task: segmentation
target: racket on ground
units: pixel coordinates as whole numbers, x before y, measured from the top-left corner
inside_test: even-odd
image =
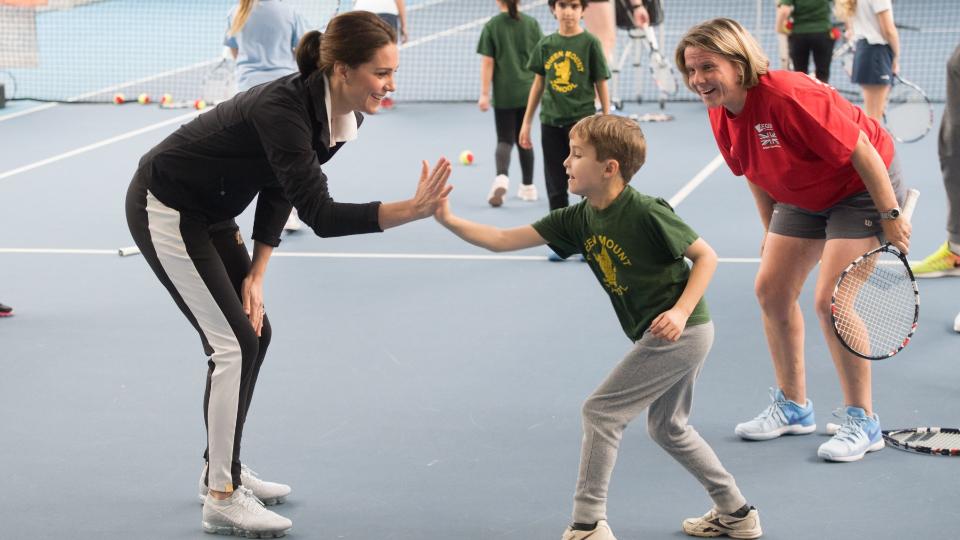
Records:
[[[835,332],[842,344],[854,354],[865,359],[876,360],[888,358],[896,354],[908,344],[917,327],[919,312],[919,291],[911,269],[904,255],[889,243],[858,257],[842,272],[834,289],[831,304],[831,315]],[[909,190],[902,212],[904,218],[909,221],[920,192]]]
[[[925,92],[915,84],[894,74],[894,83],[888,96],[888,100],[884,116],[885,126],[897,141],[905,143],[915,142],[923,138],[931,130],[933,123],[933,108]]]
[[[883,430],[883,437],[887,444],[901,450],[930,455],[949,456],[960,456],[960,430],[953,428],[929,427],[919,427],[911,429],[891,430]]]

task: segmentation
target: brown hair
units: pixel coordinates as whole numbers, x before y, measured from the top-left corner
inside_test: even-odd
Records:
[[[642,130],[637,122],[622,116],[597,114],[583,118],[573,126],[570,132],[571,136],[575,136],[594,147],[598,162],[610,159],[618,162],[621,175],[627,184],[645,162],[646,150],[646,142]]]
[[[510,17],[516,20],[520,19],[519,15],[518,6],[520,0],[500,0],[507,8]]]
[[[240,0],[238,9],[237,10],[228,33],[231,36],[236,36],[242,29],[246,23],[250,15],[257,0]]]
[[[745,90],[758,85],[760,75],[766,74],[769,69],[769,61],[754,37],[735,20],[724,18],[717,18],[696,25],[688,30],[678,43],[675,55],[675,61],[684,79],[685,84],[690,87],[689,76],[685,62],[685,51],[687,47],[698,48],[724,57],[734,63],[740,73],[740,83]]]
[[[379,48],[396,42],[396,31],[376,15],[366,11],[352,11],[338,15],[330,20],[324,33],[315,30],[306,33],[301,39],[296,49],[296,59],[299,70],[304,77],[319,69],[327,75],[331,74],[335,63],[339,62],[354,68],[371,60]]]
[[[850,18],[855,14],[857,6],[857,0],[835,0],[834,12],[837,17],[842,20],[846,20]]]

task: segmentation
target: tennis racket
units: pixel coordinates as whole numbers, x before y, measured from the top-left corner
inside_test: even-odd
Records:
[[[889,243],[858,257],[842,272],[834,289],[831,302],[831,316],[835,332],[840,341],[850,352],[865,359],[876,360],[888,358],[896,354],[908,344],[917,327],[919,312],[919,291],[914,276],[904,255]],[[909,221],[920,192],[911,189],[907,196],[902,213],[904,218]]]
[[[897,449],[929,455],[950,456],[960,456],[960,430],[953,428],[929,427],[918,427],[910,429],[890,430],[883,431],[883,437],[886,442]]]
[[[855,49],[855,41],[849,40],[844,42],[840,47],[836,48],[831,59],[835,62],[840,62],[843,70],[847,75],[848,77],[852,76],[852,71]]]
[[[201,86],[201,93],[200,98],[209,106],[225,101],[231,97],[236,93],[235,70],[235,62],[231,59],[225,58],[221,58],[215,65],[204,74]]]
[[[659,49],[654,31],[652,27],[647,27],[644,32],[645,39],[650,50],[649,63],[650,72],[654,82],[661,94],[659,105],[662,110],[665,106],[666,97],[671,97],[676,95],[679,89],[679,84],[676,73],[670,64],[664,57]]]
[[[933,108],[926,94],[916,85],[898,75],[894,75],[894,83],[889,95],[884,117],[885,126],[897,141],[904,143],[911,143],[921,139],[931,130],[933,123]]]

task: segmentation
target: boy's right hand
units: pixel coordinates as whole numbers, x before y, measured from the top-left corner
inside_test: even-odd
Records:
[[[448,198],[443,198],[440,202],[434,214],[435,220],[441,224],[446,225],[449,221],[449,219],[454,215],[450,209],[449,200]]]
[[[530,128],[529,124],[523,124],[520,131],[519,136],[519,144],[521,148],[528,149],[532,149],[532,143],[530,135]]]
[[[478,106],[481,111],[484,112],[488,111],[490,107],[490,100],[489,96],[485,95],[481,95],[478,101]]]

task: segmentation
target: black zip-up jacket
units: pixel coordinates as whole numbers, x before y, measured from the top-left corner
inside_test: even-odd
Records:
[[[182,126],[141,158],[137,175],[146,175],[148,189],[165,205],[212,224],[235,218],[258,196],[252,239],[276,247],[292,204],[300,216],[321,238],[382,231],[378,218],[380,202],[357,204],[335,202],[329,195],[326,176],[320,169],[345,143],[329,146],[331,136],[325,104],[323,75],[317,71],[305,78],[298,73],[253,88],[234,97]],[[355,113],[358,125],[364,120],[360,113]]]

